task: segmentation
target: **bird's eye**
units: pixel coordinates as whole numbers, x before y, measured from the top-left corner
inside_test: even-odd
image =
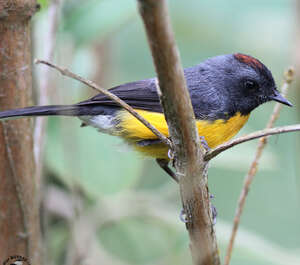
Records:
[[[244,88],[248,90],[257,90],[259,87],[258,83],[252,80],[248,80],[244,81]]]

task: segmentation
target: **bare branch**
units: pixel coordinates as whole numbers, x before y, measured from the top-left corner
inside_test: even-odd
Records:
[[[168,125],[170,136],[174,144],[175,158],[175,165],[179,182],[183,207],[187,217],[187,222],[186,226],[189,232],[190,240],[190,246],[194,264],[201,265],[215,265],[220,264],[216,239],[212,223],[207,182],[207,163],[203,161],[203,148],[199,143],[199,138],[195,123],[195,118],[179,57],[179,53],[176,46],[170,23],[166,2],[165,0],[139,0],[139,9],[144,23],[156,70],[159,82],[158,91]]]
[[[99,92],[104,94],[108,97],[126,110],[130,113],[142,123],[150,130],[164,143],[170,146],[171,146],[171,143],[169,139],[158,131],[158,130],[145,119],[135,111],[132,107],[115,95],[107,90],[99,86],[92,81],[79,76],[65,68],[62,68],[54,64],[44,60],[35,60],[36,65],[37,64],[44,64],[59,71],[62,75],[69,77],[78,81],[90,87]]]
[[[220,145],[217,147],[209,151],[205,154],[204,158],[206,161],[210,160],[218,155],[222,152],[226,151],[228,149],[245,142],[267,136],[285,133],[299,131],[300,129],[300,124],[295,124],[293,125],[285,126],[268,129],[261,130],[253,133],[242,136],[236,139],[232,140]]]
[[[235,240],[239,225],[241,216],[243,211],[247,195],[251,184],[257,171],[257,166],[258,164],[264,149],[267,143],[267,136],[260,138],[254,159],[246,176],[244,180],[244,184],[241,192],[234,220],[232,231],[225,258],[224,265],[229,265]],[[294,75],[294,71],[291,67],[284,75],[285,79],[281,90],[284,97],[287,95],[289,85],[293,80]],[[276,103],[272,114],[268,122],[266,127],[267,129],[272,128],[274,124],[278,118],[283,104]]]

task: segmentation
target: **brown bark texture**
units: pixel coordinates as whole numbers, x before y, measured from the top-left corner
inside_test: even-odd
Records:
[[[39,201],[35,176],[35,169],[33,153],[32,122],[28,119],[19,119],[21,120],[5,121],[0,122],[0,258],[1,262],[12,255],[21,255],[27,257],[32,264],[41,264],[40,220],[39,219]],[[38,6],[35,0],[11,0],[4,1],[0,0],[0,110],[4,110],[22,107],[31,105],[32,87],[31,57],[30,20],[32,16],[38,8]]]
[[[139,10],[143,20],[156,69],[159,84],[158,91],[168,125],[173,147],[175,158],[175,165],[177,177],[179,181],[181,197],[184,211],[186,215],[186,226],[188,230],[190,238],[190,247],[194,265],[219,265],[220,263],[216,238],[212,222],[208,189],[207,180],[207,162],[203,160],[204,149],[199,143],[199,138],[195,123],[195,118],[188,90],[187,89],[178,51],[170,23],[166,1],[148,0],[139,0]]]

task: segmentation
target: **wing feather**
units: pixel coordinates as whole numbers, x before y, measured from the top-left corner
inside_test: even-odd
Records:
[[[226,94],[222,95],[215,87],[210,85],[210,76],[206,76],[209,71],[202,71],[206,69],[204,65],[201,64],[190,68],[186,68],[184,71],[187,84],[191,97],[192,104],[194,109],[195,116],[197,119],[204,120],[228,119],[234,115],[228,107]],[[124,84],[109,89],[109,91],[117,96],[132,107],[137,109],[161,113],[163,112],[159,99],[156,86],[157,78],[151,78],[143,80]],[[83,106],[91,105],[96,107],[100,106],[103,107],[107,106],[109,108],[111,107],[118,108],[118,104],[103,94],[98,94],[90,99],[79,103],[76,105]],[[219,99],[224,98],[222,101]]]
[[[149,111],[158,112],[162,113],[162,110],[156,88],[155,79],[151,78],[152,79],[147,79],[139,81],[127,83],[122,85],[111,88],[109,91],[123,100],[132,107],[135,108]],[[76,105],[97,105],[118,106],[118,104],[103,94],[98,94],[88,100],[79,103]]]

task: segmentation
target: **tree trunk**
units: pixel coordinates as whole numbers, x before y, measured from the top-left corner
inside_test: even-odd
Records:
[[[37,188],[38,184],[34,174],[35,168],[33,154],[32,121],[28,119],[19,119],[21,120],[6,121],[0,122],[0,258],[5,259],[12,255],[21,255],[27,257],[32,264],[41,264],[41,250],[40,231],[39,208],[39,200]],[[22,107],[31,105],[32,89],[30,23],[30,18],[35,12],[38,6],[35,0],[0,0],[0,109],[3,110]]]

